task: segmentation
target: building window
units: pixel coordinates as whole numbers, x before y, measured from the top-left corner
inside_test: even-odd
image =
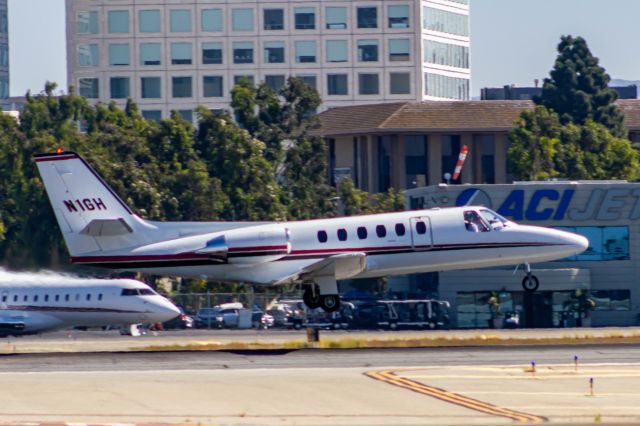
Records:
[[[192,47],[191,43],[183,42],[177,42],[175,43],[171,43],[171,60],[173,65],[188,65],[192,64]]]
[[[192,77],[172,77],[172,98],[188,98],[192,97]]]
[[[147,120],[156,122],[160,122],[162,118],[162,111],[158,110],[143,110],[142,113],[143,118]]]
[[[223,76],[203,76],[203,97],[223,97]]]
[[[285,53],[284,42],[280,41],[272,41],[264,43],[264,63],[284,63]]]
[[[443,174],[448,173],[453,174],[461,148],[461,139],[460,135],[442,135],[441,140],[441,169]],[[455,183],[459,183],[458,179]]]
[[[347,74],[327,74],[327,91],[328,95],[348,95],[348,78]]]
[[[232,27],[233,31],[253,31],[254,27],[253,20],[253,9],[232,9]]]
[[[317,89],[317,79],[316,75],[299,75],[296,77],[314,89]]]
[[[411,48],[409,39],[388,39],[389,53],[389,59],[391,62],[404,61],[409,61]]]
[[[76,19],[76,32],[79,34],[98,34],[98,11],[78,11]],[[3,14],[3,16],[6,20],[6,15]],[[0,30],[3,34],[5,32]]]
[[[595,302],[595,310],[602,311],[627,311],[631,309],[630,290],[591,290],[591,297]]]
[[[99,79],[95,78],[79,78],[79,92],[80,96],[91,99],[99,99]]]
[[[316,41],[295,41],[295,47],[296,63],[316,63]]]
[[[264,30],[284,30],[284,9],[263,9],[264,26]]]
[[[379,75],[374,73],[361,73],[358,75],[359,87],[359,95],[375,95],[379,94]]]
[[[326,29],[347,29],[347,7],[326,7],[325,11]]]
[[[145,66],[156,65],[161,65],[161,47],[160,43],[140,43],[140,64]]]
[[[266,75],[265,78],[265,83],[273,90],[277,92],[278,91],[284,86],[285,82],[285,76],[283,75]]]
[[[317,237],[319,242],[322,243],[326,243],[328,240],[328,236],[326,231],[322,230],[317,232]]]
[[[358,61],[363,62],[378,62],[378,40],[358,40],[357,44],[358,46]]]
[[[337,236],[339,241],[346,241],[348,236],[347,233],[346,229],[345,229],[342,228],[337,230]]]
[[[223,64],[223,44],[220,42],[207,42],[202,44],[202,63],[206,65],[207,64]]]
[[[326,43],[327,57],[327,61],[332,63],[341,62],[348,62],[348,46],[346,40],[328,40]]]
[[[605,227],[587,226],[579,226],[577,227],[554,227],[557,229],[563,230],[581,235],[589,240],[589,247],[583,253],[563,259],[562,261],[599,261],[626,260],[630,260],[629,243],[629,230],[627,226],[609,226]]]
[[[7,44],[3,43],[1,44],[0,45],[0,66],[5,66],[5,67],[9,65],[9,49]]]
[[[233,48],[234,64],[246,64],[254,62],[253,55],[253,42],[233,42]]]
[[[377,19],[377,7],[357,7],[357,22],[358,28],[378,28]]]
[[[469,100],[469,79],[460,78],[431,73],[425,73],[425,94],[430,96],[461,100]]]
[[[8,19],[6,11],[1,14],[0,15],[0,33],[4,34],[8,34]]]
[[[391,187],[391,154],[392,150],[391,145],[391,136],[379,136],[377,139],[377,151],[378,183],[378,192],[385,192]]]
[[[161,32],[161,16],[159,10],[140,10],[138,15],[139,17],[139,31],[143,33],[157,33]]]
[[[109,44],[109,64],[112,66],[125,66],[130,65],[130,61],[129,44]]]
[[[79,66],[84,67],[97,67],[99,64],[99,52],[97,44],[79,44],[78,47],[78,62]]]
[[[170,32],[176,33],[192,32],[191,17],[191,10],[170,10]]]
[[[421,135],[404,135],[405,171],[405,184],[407,189],[419,187],[423,187],[427,185],[427,171],[428,159],[427,136]]]
[[[223,22],[222,9],[203,9],[201,12],[201,30],[204,32],[221,32],[223,29]]]
[[[469,36],[469,19],[468,15],[451,12],[435,8],[424,6],[423,9],[423,29],[457,35],[464,36]]]
[[[144,99],[157,99],[161,98],[161,77],[141,77],[141,97]]]
[[[116,10],[117,11],[109,11],[107,17],[108,15],[108,33],[129,33],[129,12]]]
[[[253,75],[235,75],[234,78],[234,85],[240,84],[241,82],[245,82],[250,85],[252,86],[255,84],[255,80]]]
[[[469,68],[469,47],[439,42],[431,40],[424,40],[424,62],[461,68]]]
[[[388,8],[388,28],[409,28],[409,5],[390,5]]]
[[[193,122],[193,110],[190,109],[186,110],[182,109],[184,110],[178,110],[177,112],[181,117],[184,120],[188,122]]]
[[[110,97],[113,99],[127,99],[130,95],[130,79],[127,77],[111,77],[110,80]]]
[[[480,168],[480,183],[487,184],[495,184],[495,136],[492,134],[474,134],[473,137],[474,146],[476,147],[476,152],[479,152]]]
[[[310,7],[294,7],[295,23],[295,29],[302,30],[315,29],[315,12],[314,8]]]
[[[392,95],[406,95],[411,94],[411,74],[407,72],[399,72],[397,73],[393,72],[389,74],[389,93]]]

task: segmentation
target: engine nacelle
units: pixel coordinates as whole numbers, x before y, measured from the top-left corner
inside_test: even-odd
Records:
[[[212,258],[226,263],[243,264],[255,264],[275,261],[289,254],[291,250],[290,235],[288,228],[277,226],[262,226],[230,230],[206,242],[206,247],[197,251],[199,253],[206,253]]]

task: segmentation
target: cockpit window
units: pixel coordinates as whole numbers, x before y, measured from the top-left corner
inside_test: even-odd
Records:
[[[490,229],[480,216],[475,210],[469,210],[464,212],[464,221],[467,231],[472,232],[486,232],[490,231]]]
[[[498,229],[507,225],[508,220],[503,217],[497,213],[491,210],[487,209],[481,209],[480,212],[482,216],[490,225],[494,229]]]
[[[138,290],[136,289],[123,289],[121,293],[121,296],[134,296],[138,295]]]
[[[149,289],[139,289],[139,294],[142,295],[156,295],[156,294],[153,290]]]

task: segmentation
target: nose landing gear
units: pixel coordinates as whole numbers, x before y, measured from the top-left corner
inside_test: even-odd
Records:
[[[536,291],[539,287],[539,281],[537,277],[532,274],[531,268],[529,263],[525,263],[526,275],[522,282],[522,286],[525,291],[532,293]]]

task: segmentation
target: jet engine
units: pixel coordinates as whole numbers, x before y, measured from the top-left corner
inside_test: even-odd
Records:
[[[207,241],[205,247],[195,252],[209,255],[210,258],[222,263],[245,264],[255,264],[271,262],[282,258],[290,253],[291,249],[289,228],[281,227],[255,227],[230,230]]]

